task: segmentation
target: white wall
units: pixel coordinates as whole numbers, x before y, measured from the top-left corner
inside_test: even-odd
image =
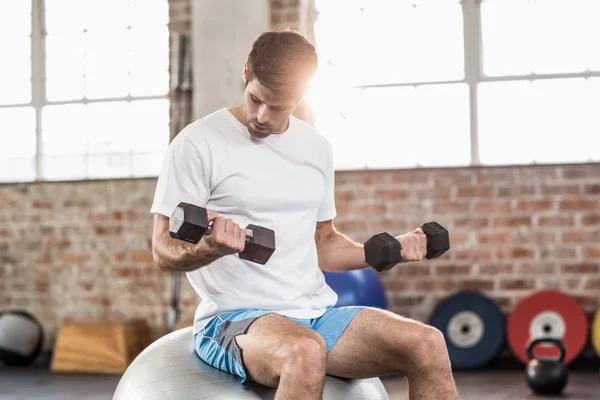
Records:
[[[261,33],[270,28],[270,11],[269,0],[192,0],[192,40],[194,95],[194,119],[202,117],[219,108],[237,105],[243,101],[243,83],[242,74],[243,64],[251,47],[253,40]]]

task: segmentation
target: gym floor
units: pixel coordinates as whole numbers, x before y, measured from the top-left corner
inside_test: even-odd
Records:
[[[69,400],[73,399],[100,400],[109,400],[118,383],[120,376],[116,375],[87,375],[53,374],[44,369],[28,369],[0,369],[0,400],[19,400],[23,399],[32,400]],[[524,399],[539,399],[552,398],[533,395],[528,388],[520,371],[486,371],[484,372],[454,372],[461,400],[481,399],[492,400],[509,399],[513,400]],[[600,399],[600,375],[596,372],[578,372],[570,372],[570,379],[562,398],[567,399]],[[401,377],[384,377],[382,381],[388,391],[391,400],[404,400],[408,398],[406,381]]]

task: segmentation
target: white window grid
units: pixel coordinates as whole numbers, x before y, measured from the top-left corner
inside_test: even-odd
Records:
[[[32,95],[30,103],[6,104],[0,104],[0,108],[34,107],[36,116],[35,132],[36,140],[35,163],[35,179],[32,181],[39,181],[43,180],[42,161],[42,111],[44,107],[52,105],[82,104],[130,101],[135,100],[145,100],[168,99],[169,95],[132,96],[130,95],[120,97],[87,99],[84,95],[83,99],[66,100],[58,101],[50,101],[47,99],[45,82],[46,72],[45,60],[46,56],[45,44],[45,40],[47,33],[45,27],[45,0],[32,0],[31,19],[31,69]],[[86,178],[83,180],[91,180],[95,178]],[[90,156],[85,153],[85,157]],[[165,134],[169,134],[168,130]]]

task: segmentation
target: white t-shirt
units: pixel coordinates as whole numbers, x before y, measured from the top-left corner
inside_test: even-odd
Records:
[[[265,265],[243,260],[236,254],[222,257],[210,264],[187,273],[187,278],[201,299],[195,313],[194,334],[202,329],[211,317],[220,312],[251,308],[266,309],[295,318],[314,318],[323,314],[325,308],[336,303],[337,295],[327,284],[319,267],[315,239],[316,222],[333,219],[336,215],[334,196],[334,175],[331,146],[327,140],[306,123],[292,116],[287,130],[282,134],[273,134],[263,139],[253,138],[242,124],[225,107],[192,123],[182,130],[169,145],[158,180],[151,212],[169,216],[180,202],[192,203],[230,218],[242,228],[249,224],[256,224],[275,231],[276,250]]]

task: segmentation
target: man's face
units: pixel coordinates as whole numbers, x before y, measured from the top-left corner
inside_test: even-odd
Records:
[[[248,130],[251,136],[262,139],[274,133],[281,133],[287,129],[288,118],[291,115],[298,103],[298,98],[292,94],[283,96],[272,91],[259,83],[257,79],[253,79],[246,87],[245,92],[246,124]]]

